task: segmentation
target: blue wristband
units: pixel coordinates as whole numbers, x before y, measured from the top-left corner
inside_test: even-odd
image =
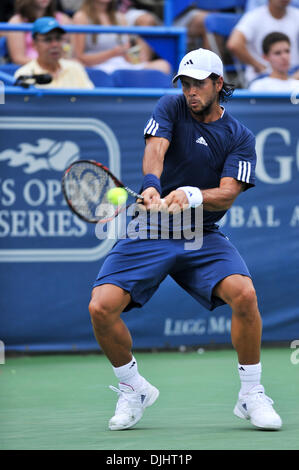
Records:
[[[156,175],[152,174],[146,174],[144,177],[143,183],[142,190],[144,190],[150,187],[154,187],[159,193],[161,195],[162,190],[160,182],[160,180]]]

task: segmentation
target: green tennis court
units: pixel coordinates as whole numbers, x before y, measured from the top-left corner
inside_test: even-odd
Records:
[[[299,402],[298,398],[299,382],[299,365],[291,362],[291,349],[286,346],[282,348],[266,348],[262,350],[263,382],[266,392],[274,400],[276,409],[283,419],[283,429],[277,432],[256,431],[249,422],[238,419],[232,413],[239,388],[239,382],[235,352],[231,350],[206,351],[202,355],[194,351],[185,353],[173,352],[135,353],[141,373],[160,389],[160,397],[152,407],[146,410],[143,419],[132,430],[113,432],[108,430],[107,424],[114,411],[117,396],[108,388],[108,384],[117,385],[107,358],[100,354],[86,355],[59,355],[8,357],[4,365],[0,365],[0,449],[5,450],[172,450],[249,449],[253,450],[280,449],[299,449]]]

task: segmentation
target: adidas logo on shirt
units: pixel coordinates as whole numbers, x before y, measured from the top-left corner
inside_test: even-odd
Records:
[[[205,139],[201,136],[201,137],[196,140],[196,143],[201,144],[207,146],[208,146],[208,145]]]

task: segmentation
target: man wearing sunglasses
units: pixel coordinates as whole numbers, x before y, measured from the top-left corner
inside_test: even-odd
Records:
[[[37,59],[31,61],[18,69],[15,74],[15,78],[22,76],[29,76],[43,74],[50,74],[53,80],[48,84],[35,84],[39,87],[48,88],[93,89],[94,85],[90,80],[83,66],[77,61],[63,58],[65,36],[66,32],[56,19],[51,17],[41,17],[33,23],[32,35],[35,47],[38,53]],[[29,79],[26,83],[30,83]]]

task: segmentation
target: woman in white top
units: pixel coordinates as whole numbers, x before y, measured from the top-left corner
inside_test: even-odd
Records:
[[[299,89],[299,80],[289,76],[291,47],[289,38],[286,34],[278,32],[274,32],[267,35],[264,39],[262,44],[264,56],[264,59],[268,61],[273,71],[269,75],[259,79],[255,79],[249,86],[250,91],[282,92],[292,92],[297,89]]]
[[[101,69],[107,73],[111,73],[120,69],[153,69],[161,71],[168,74],[171,70],[170,64],[167,61],[160,59],[149,61],[146,55],[148,48],[143,46],[143,42],[140,38],[134,39],[135,47],[132,49],[132,38],[126,35],[111,33],[101,33],[99,34],[76,34],[74,39],[75,43],[75,55],[80,62],[87,67],[93,67]],[[73,18],[73,23],[79,25],[91,25],[89,24],[108,26],[116,25],[123,26],[127,25],[124,15],[117,10],[117,4],[116,0],[84,0],[81,8],[76,13]]]

